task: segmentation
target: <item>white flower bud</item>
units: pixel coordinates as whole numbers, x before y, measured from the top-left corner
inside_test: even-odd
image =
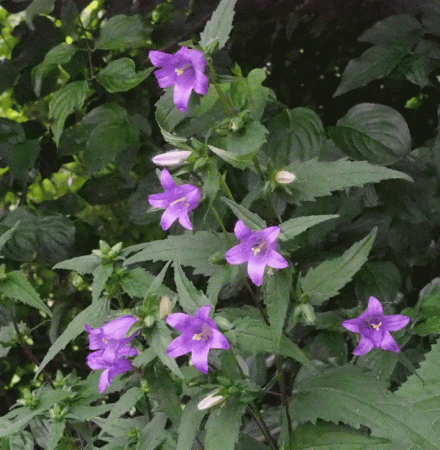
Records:
[[[177,165],[182,163],[191,155],[191,151],[178,150],[174,150],[161,154],[157,155],[151,159],[156,164],[162,166],[172,166]]]
[[[289,184],[293,182],[296,178],[296,176],[294,174],[284,170],[280,170],[275,176],[275,180],[280,184]]]
[[[159,311],[159,317],[163,319],[172,313],[172,304],[169,297],[167,296],[163,296],[160,302]]]
[[[224,401],[224,396],[220,395],[215,395],[219,392],[216,390],[199,402],[198,407],[197,405],[198,410],[204,410],[212,407]]]

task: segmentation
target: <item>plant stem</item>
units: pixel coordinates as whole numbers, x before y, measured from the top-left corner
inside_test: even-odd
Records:
[[[220,179],[220,183],[221,187],[225,190],[227,196],[230,200],[235,202],[234,198],[228,186],[225,181],[225,180],[221,174],[219,178]]]
[[[248,408],[255,421],[259,427],[265,437],[267,442],[271,448],[273,450],[277,450],[277,444],[275,440],[272,436],[260,413],[254,404],[248,406]]]
[[[217,211],[215,207],[211,204],[210,207],[224,234],[228,242],[228,244],[232,244],[232,242],[228,233],[224,225],[222,220]]]
[[[214,67],[210,58],[208,58],[208,64],[211,77],[210,76],[210,81],[214,86],[227,114],[230,118],[234,118],[235,114],[234,108],[229,98],[225,95],[220,86],[220,85],[217,81],[217,76]]]
[[[289,410],[289,401],[287,393],[287,390],[285,382],[284,371],[282,368],[282,363],[281,358],[277,355],[275,359],[276,361],[277,372],[277,376],[280,388],[282,401],[285,411],[287,423],[288,432],[290,436],[292,429],[292,424],[290,415]]]

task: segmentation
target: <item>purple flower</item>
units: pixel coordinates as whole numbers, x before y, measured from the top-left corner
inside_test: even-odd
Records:
[[[176,313],[169,315],[166,319],[168,324],[182,333],[182,334],[172,341],[167,348],[167,356],[174,358],[185,354],[191,352],[191,359],[193,366],[201,372],[206,374],[208,371],[208,353],[211,348],[224,349],[229,349],[229,344],[224,335],[220,332],[214,320],[208,317],[211,306],[207,305],[202,307],[192,316],[182,313]]]
[[[99,384],[99,392],[102,394],[106,387],[110,385],[113,377],[121,373],[131,370],[132,364],[125,356],[136,356],[138,353],[136,349],[127,344],[135,337],[137,331],[127,338],[126,333],[137,320],[134,316],[122,316],[97,329],[93,329],[87,324],[84,325],[89,334],[90,343],[89,348],[96,351],[89,354],[87,358],[87,363],[92,370],[104,370],[100,377]]]
[[[226,261],[230,264],[240,264],[248,261],[248,273],[254,285],[261,286],[266,265],[277,269],[281,269],[288,266],[288,262],[280,254],[276,252],[277,244],[276,239],[280,231],[280,227],[274,226],[258,231],[252,231],[240,220],[238,220],[234,230],[236,237],[242,242],[238,245],[233,247],[227,251],[225,255]]]
[[[148,198],[149,203],[155,207],[165,209],[160,223],[163,230],[168,230],[174,221],[178,219],[181,225],[185,228],[192,230],[192,225],[187,214],[198,206],[201,196],[200,190],[195,186],[190,184],[176,185],[167,169],[163,169],[161,173],[160,180],[161,184],[165,191],[164,193],[150,195]]]
[[[204,73],[206,66],[206,62],[204,58],[203,53],[198,50],[191,50],[184,46],[174,55],[169,54],[158,51],[149,51],[149,57],[153,65],[161,68],[154,73],[161,88],[165,88],[174,85],[174,94],[173,99],[176,107],[182,112],[186,112],[189,99],[192,89],[199,94],[206,95],[208,88],[208,79]]]
[[[408,324],[409,317],[402,315],[398,315],[384,316],[383,312],[383,308],[379,300],[370,296],[367,310],[361,314],[358,318],[347,320],[341,323],[345,328],[353,332],[360,334],[360,342],[353,352],[354,355],[362,355],[370,351],[373,347],[395,352],[399,352],[400,348],[389,332],[399,330]]]

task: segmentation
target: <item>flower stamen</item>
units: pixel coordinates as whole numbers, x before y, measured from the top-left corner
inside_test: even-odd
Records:
[[[181,68],[175,68],[175,73],[179,76],[183,74],[185,70],[186,69],[191,66],[189,65],[191,64],[187,64]]]
[[[203,323],[202,326],[202,332],[198,334],[196,334],[191,338],[194,340],[200,341],[201,340],[206,341],[212,336],[212,332],[208,324],[207,323]]]
[[[377,331],[379,331],[379,327],[382,325],[382,322],[379,322],[379,324],[375,324],[371,323],[371,326]]]
[[[185,196],[182,197],[170,203],[170,207],[173,206],[178,203],[184,202],[186,208],[187,206],[188,208],[189,204]]]
[[[256,255],[262,251],[266,246],[267,249],[267,242],[263,239],[261,237],[260,242],[258,245],[256,244],[253,246],[251,248],[254,254],[255,255]]]

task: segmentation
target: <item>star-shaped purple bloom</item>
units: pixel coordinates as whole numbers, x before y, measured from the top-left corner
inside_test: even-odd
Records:
[[[97,329],[93,329],[87,324],[84,325],[89,334],[90,343],[88,347],[92,350],[98,350],[89,354],[87,358],[87,363],[92,370],[104,370],[100,377],[99,384],[99,392],[103,393],[106,387],[110,386],[113,377],[121,373],[131,370],[132,364],[125,356],[136,356],[138,353],[136,349],[127,344],[136,336],[137,331],[127,338],[125,336],[130,327],[138,320],[133,316],[122,316]]]
[[[182,112],[186,112],[189,99],[192,90],[201,95],[206,95],[208,88],[208,79],[204,73],[206,66],[206,62],[204,58],[203,53],[198,50],[191,50],[184,46],[174,55],[169,54],[158,51],[149,51],[149,57],[153,65],[161,68],[154,73],[161,88],[165,88],[174,85],[174,92],[173,99],[176,107]]]
[[[226,261],[230,264],[240,264],[248,261],[248,273],[254,285],[261,286],[266,265],[278,269],[282,269],[288,266],[288,262],[280,254],[276,252],[277,244],[276,239],[280,231],[280,227],[274,226],[258,231],[252,231],[239,219],[235,226],[234,230],[236,237],[242,242],[227,251],[225,255]]]
[[[163,169],[161,173],[160,180],[161,184],[165,191],[164,193],[150,195],[148,198],[149,203],[155,207],[165,209],[160,223],[163,230],[168,230],[174,221],[178,219],[181,225],[187,229],[192,230],[192,225],[187,214],[198,206],[201,196],[200,190],[195,186],[190,184],[176,185],[167,169]]]
[[[383,312],[383,308],[379,300],[374,297],[370,297],[367,310],[362,313],[358,318],[346,320],[341,324],[347,329],[353,332],[360,334],[360,342],[353,352],[354,355],[362,355],[370,351],[373,347],[395,352],[399,352],[400,348],[389,332],[399,330],[409,323],[409,317],[402,315],[398,315],[384,316]]]
[[[168,324],[182,333],[182,334],[172,341],[167,348],[167,356],[174,358],[185,354],[191,352],[191,360],[194,367],[204,374],[208,373],[208,353],[211,348],[220,349],[229,349],[229,344],[225,336],[219,330],[214,320],[208,317],[211,306],[207,305],[202,307],[192,316],[182,313],[176,313],[169,315],[166,319]]]

